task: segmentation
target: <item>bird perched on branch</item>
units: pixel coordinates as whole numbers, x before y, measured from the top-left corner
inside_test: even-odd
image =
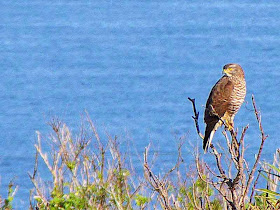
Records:
[[[215,84],[210,93],[207,101],[205,110],[204,115],[204,120],[206,124],[205,135],[204,134],[203,148],[206,153],[213,138],[215,132],[218,128],[224,124],[228,130],[232,130],[234,127],[234,123],[233,121],[234,117],[243,103],[246,93],[246,83],[242,67],[238,64],[228,64],[223,67],[223,72],[224,76]]]

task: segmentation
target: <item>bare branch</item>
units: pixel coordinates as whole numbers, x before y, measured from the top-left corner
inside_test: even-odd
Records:
[[[257,183],[261,173],[260,174],[261,170],[257,171],[259,172],[252,188],[252,189],[250,197],[250,203],[252,203],[253,197],[256,187]]]
[[[188,100],[190,100],[192,104],[193,108],[194,116],[191,117],[194,119],[194,120],[197,132],[201,139],[204,139],[204,135],[200,132],[198,121],[199,116],[199,112],[196,111],[195,100],[196,99],[190,99],[192,98],[188,97]]]
[[[178,146],[178,155],[176,164],[164,175],[163,179],[166,179],[170,174],[171,173],[180,166],[180,165],[183,161],[182,154],[181,156],[181,151],[183,144],[183,142],[180,142]]]
[[[259,125],[259,129],[261,133],[261,142],[256,159],[252,169],[249,175],[246,186],[244,193],[244,195],[246,195],[253,179],[253,175],[254,175],[261,155],[265,140],[266,140],[268,136],[266,135],[265,134],[262,126],[260,113],[257,108],[256,105],[254,97],[254,95],[252,95],[252,101],[254,109],[255,115]],[[244,202],[245,197],[244,196],[241,203],[245,203]]]
[[[156,177],[153,173],[148,164],[148,159],[147,161],[148,154],[149,146],[145,148],[144,157],[144,175],[146,179],[155,191],[157,191],[162,199],[160,199],[161,204],[165,209],[169,210],[173,209],[172,208],[169,203],[167,187],[166,188],[167,183],[168,182],[164,180],[160,180],[157,176]]]

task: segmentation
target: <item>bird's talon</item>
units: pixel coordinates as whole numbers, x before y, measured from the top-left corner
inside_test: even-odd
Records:
[[[234,123],[232,123],[227,120],[226,119],[225,124],[226,128],[230,131],[232,131],[234,129],[233,124]]]

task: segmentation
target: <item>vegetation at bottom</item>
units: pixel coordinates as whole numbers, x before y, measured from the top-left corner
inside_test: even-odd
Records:
[[[271,162],[261,161],[261,154],[267,138],[262,127],[260,113],[257,108],[253,97],[252,99],[254,112],[259,128],[256,132],[260,132],[259,149],[252,155],[255,161],[251,167],[245,158],[251,155],[245,151],[244,137],[249,126],[244,127],[239,134],[234,130],[230,132],[226,130],[222,131],[226,145],[211,145],[208,158],[204,160],[204,156],[194,149],[194,162],[188,165],[183,161],[182,152],[183,142],[179,142],[177,159],[172,167],[160,173],[153,167],[154,158],[150,151],[150,144],[145,149],[142,161],[143,173],[136,173],[130,155],[121,151],[118,139],[109,135],[100,136],[88,114],[79,133],[75,135],[66,124],[56,118],[49,123],[52,132],[46,136],[37,131],[37,141],[35,145],[36,156],[35,157],[34,170],[28,174],[34,188],[30,190],[30,197],[29,201],[30,209],[170,209],[205,209],[209,210],[230,209],[280,209],[279,179],[280,175],[280,149],[276,150],[274,158]],[[0,198],[0,209],[13,209],[13,201],[18,189],[12,181],[8,186],[7,195]],[[200,136],[198,121],[198,114],[194,108],[195,128]],[[191,100],[195,109],[194,99]],[[47,168],[49,177],[45,174]]]

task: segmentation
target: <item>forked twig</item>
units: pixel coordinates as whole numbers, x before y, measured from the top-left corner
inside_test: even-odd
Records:
[[[260,113],[257,108],[256,105],[254,97],[254,95],[252,95],[252,101],[255,114],[259,127],[259,129],[261,133],[261,142],[255,162],[251,171],[249,175],[245,189],[244,194],[245,195],[247,194],[252,181],[253,181],[253,175],[254,175],[258,164],[260,159],[261,154],[263,149],[264,143],[268,136],[269,135],[265,135],[264,131],[262,126]],[[244,196],[241,203],[244,203],[245,197],[246,196]]]
[[[193,108],[194,116],[191,117],[194,119],[194,120],[197,132],[200,137],[200,138],[204,139],[204,135],[200,132],[198,121],[199,116],[199,112],[196,111],[195,101],[194,97],[192,100],[189,96],[188,99],[189,100],[190,100],[192,104]]]
[[[250,203],[252,203],[253,197],[256,187],[256,186],[258,182],[258,180],[261,174],[261,172],[259,169],[257,177],[252,188],[250,198]]]
[[[166,188],[167,183],[165,180],[161,180],[156,176],[154,174],[150,168],[148,164],[148,159],[147,161],[148,154],[149,146],[145,148],[144,157],[144,174],[146,179],[155,191],[157,191],[162,199],[163,200],[160,200],[162,206],[166,209],[171,210],[172,208],[169,203],[167,187]]]
[[[165,209],[172,209],[172,207],[170,203],[169,194],[168,188],[170,184],[170,181],[168,180],[168,176],[175,170],[179,168],[180,165],[183,161],[181,154],[181,150],[183,143],[181,142],[178,146],[178,156],[176,164],[168,171],[167,171],[163,177],[164,178],[160,178],[160,177],[155,175],[151,169],[148,163],[148,153],[150,146],[149,144],[149,146],[145,148],[144,157],[144,174],[145,178],[150,185],[154,191],[158,192],[160,198],[159,201],[161,205]]]

